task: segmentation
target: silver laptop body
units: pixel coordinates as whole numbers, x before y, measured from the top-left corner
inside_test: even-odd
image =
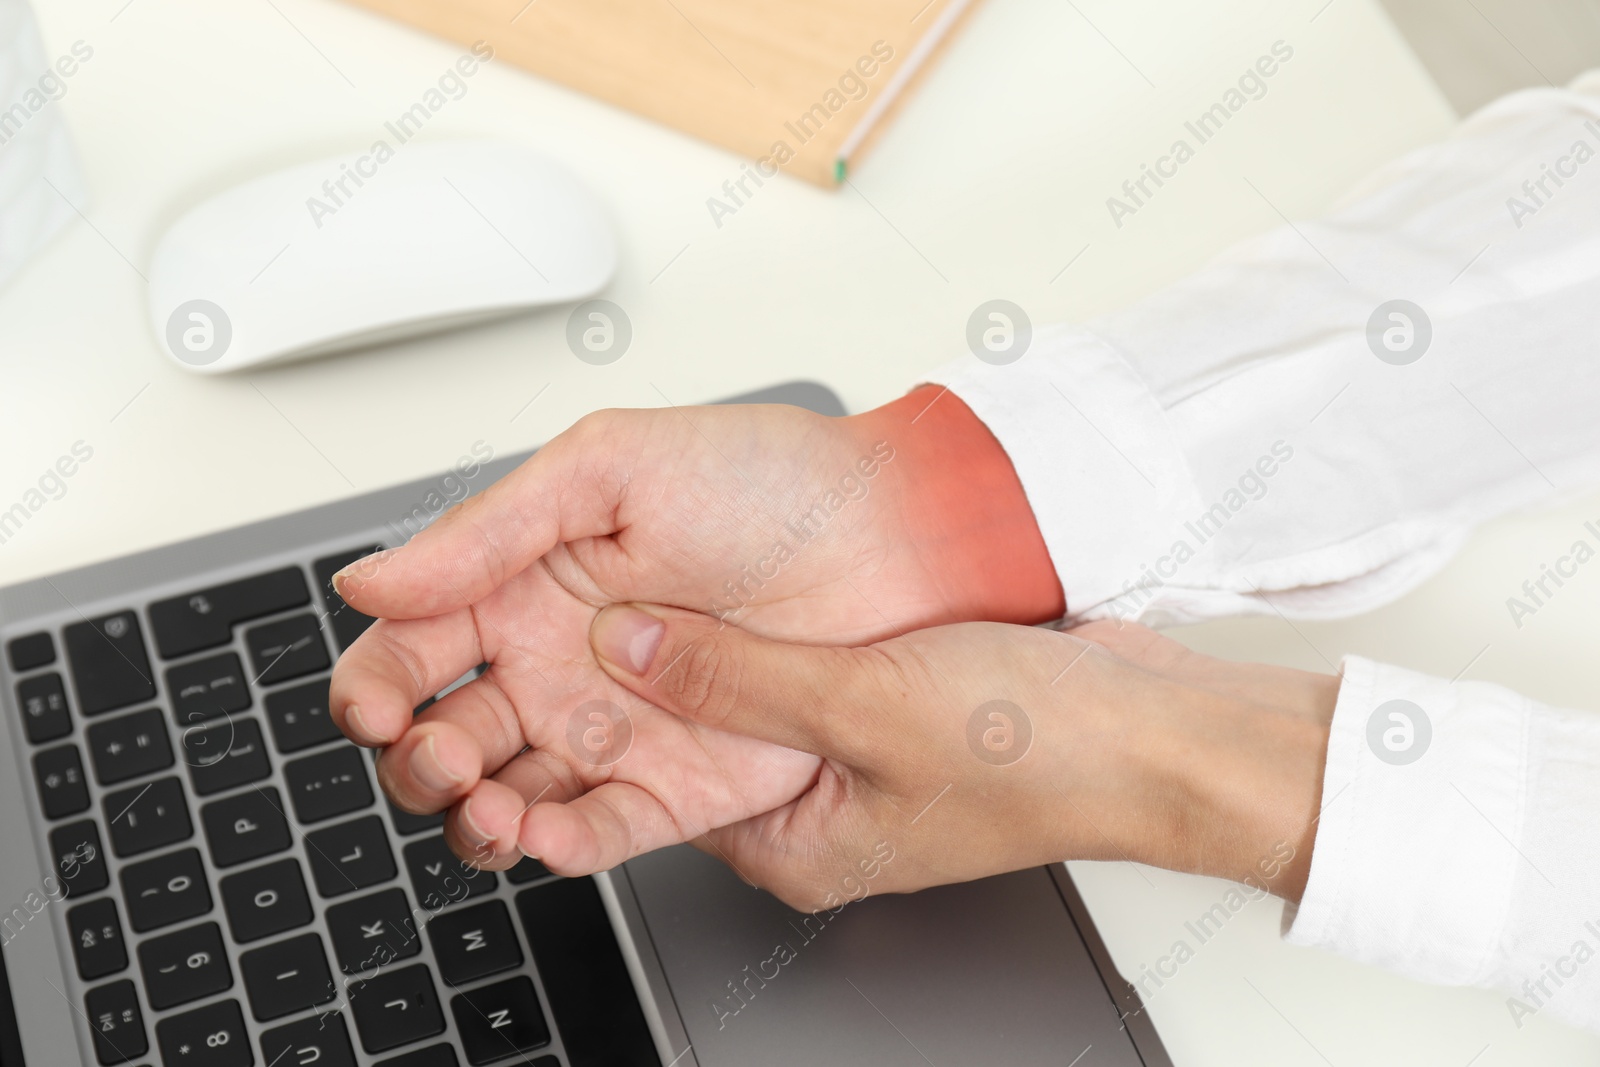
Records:
[[[904,896],[869,896],[834,913],[799,915],[687,845],[643,856],[594,879],[560,880],[535,869],[473,878],[438,855],[438,828],[406,820],[381,798],[369,759],[326,731],[325,668],[342,644],[316,563],[403,541],[456,486],[436,477],[0,590],[0,646],[21,653],[0,658],[0,962],[0,1067],[117,1063],[179,1067],[513,1064],[541,1067],[1044,1064],[1066,1067],[1153,1067],[1170,1063],[1133,990],[1116,972],[1064,867],[1040,868]],[[738,399],[844,413],[832,392],[799,382]],[[226,701],[227,715],[184,721],[196,693]],[[291,606],[257,578],[275,574],[280,593],[299,568],[307,595]],[[88,665],[88,639],[116,645],[125,664]],[[478,491],[527,457],[491,460],[468,487]],[[200,638],[170,637],[180,615]],[[282,646],[279,664],[261,672],[259,657]],[[255,842],[280,816],[288,834]],[[218,739],[238,750],[213,763]],[[367,940],[385,949],[353,962]],[[242,617],[243,602],[272,610]],[[289,678],[281,660],[303,664]]]

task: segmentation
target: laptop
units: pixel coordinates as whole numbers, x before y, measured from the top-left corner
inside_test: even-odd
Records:
[[[453,500],[492,482],[527,457],[490,461],[468,487],[458,475],[428,479],[0,590],[0,1067],[131,1064],[137,1067],[460,1067],[503,1063],[539,1067],[733,1067],[838,1063],[949,1067],[959,1064],[1155,1067],[1170,1063],[1131,986],[1118,975],[1064,866],[1056,865],[903,896],[867,896],[834,912],[800,915],[688,845],[652,852],[596,877],[560,879],[530,860],[507,873],[477,871],[449,854],[438,817],[416,817],[391,807],[377,788],[371,755],[343,740],[329,718],[326,681],[335,658],[370,624],[332,591],[333,571],[378,547],[399,545]],[[795,383],[739,398],[844,414],[837,397],[816,384]]]

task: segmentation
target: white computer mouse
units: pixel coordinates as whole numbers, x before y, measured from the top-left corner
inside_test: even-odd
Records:
[[[582,300],[605,287],[617,267],[617,241],[608,214],[599,199],[566,169],[531,149],[500,140],[377,143],[366,153],[301,165],[253,179],[203,202],[183,215],[159,240],[149,269],[149,307],[158,344],[176,363],[198,373],[221,373],[346,349],[472,323],[546,305]]]

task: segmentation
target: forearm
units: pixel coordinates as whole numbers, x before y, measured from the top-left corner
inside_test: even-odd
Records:
[[[938,374],[994,431],[1018,470],[1076,618],[1141,618],[1161,624],[1268,610],[1305,618],[1353,614],[1394,598],[1441,567],[1475,524],[1497,514],[1600,484],[1600,369],[1589,350],[1600,327],[1600,263],[1586,251],[1588,236],[1600,228],[1600,183],[1574,180],[1544,199],[1535,219],[1509,216],[1506,196],[1579,140],[1600,141],[1600,98],[1583,92],[1542,91],[1506,99],[1463,125],[1455,137],[1407,156],[1371,179],[1365,193],[1322,219],[1277,228],[1125,311],[1076,327],[1038,330],[1022,359],[997,367],[969,358]],[[1382,310],[1399,295],[1418,303],[1407,349],[1405,331],[1384,340],[1394,322]]]

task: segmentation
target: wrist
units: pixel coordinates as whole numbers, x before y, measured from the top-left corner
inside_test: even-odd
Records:
[[[1025,491],[1005,450],[983,422],[953,392],[931,384],[850,420],[868,442],[887,441],[894,449],[904,524],[950,612],[949,621],[1046,622],[1063,616],[1066,608],[1062,589]]]
[[[1331,717],[1338,690],[1338,678],[1304,673],[1292,698],[1284,699],[1281,678],[1274,678],[1271,703],[1261,703],[1230,694],[1191,690],[1188,699],[1172,702],[1175,743],[1164,747],[1174,761],[1166,772],[1179,800],[1169,824],[1163,866],[1209,876],[1229,879],[1298,902],[1307,882],[1319,815]]]

